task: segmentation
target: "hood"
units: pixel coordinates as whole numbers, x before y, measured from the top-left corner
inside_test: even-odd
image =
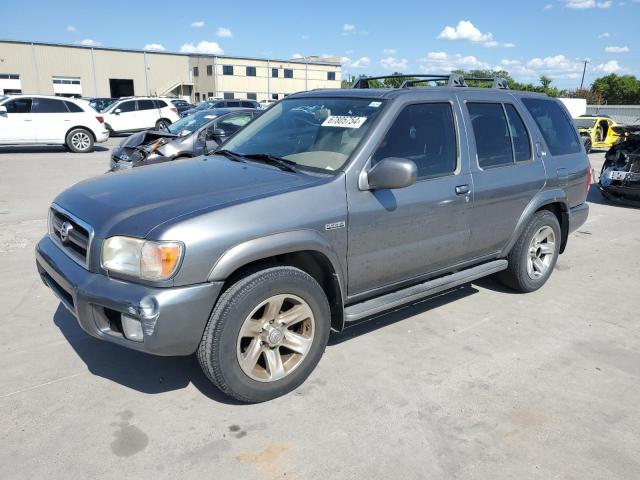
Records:
[[[162,138],[170,137],[171,138],[177,138],[178,135],[163,131],[149,130],[139,132],[131,135],[122,141],[119,145],[119,147],[134,147],[142,145],[156,140]]]
[[[154,228],[179,217],[197,214],[329,181],[329,177],[317,177],[300,173],[282,171],[269,166],[249,162],[245,163],[235,162],[220,156],[211,156],[177,162],[170,162],[107,174],[78,183],[57,196],[54,202],[93,227],[97,238],[103,238],[114,235],[127,235],[143,238]]]

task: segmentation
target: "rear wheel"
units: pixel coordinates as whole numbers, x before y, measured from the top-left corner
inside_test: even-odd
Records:
[[[290,392],[298,386],[310,375],[322,356],[327,343],[330,329],[330,310],[327,299],[320,285],[306,273],[294,267],[276,267],[260,271],[239,280],[227,289],[218,301],[210,317],[198,350],[198,358],[205,375],[224,393],[238,400],[248,402],[260,402],[272,399]]]
[[[507,286],[521,292],[532,292],[543,286],[551,274],[556,263],[559,251],[561,236],[560,226],[555,214],[547,210],[542,210],[535,213],[507,257],[509,264],[507,270],[499,273],[498,278]]]
[[[94,140],[92,134],[88,130],[81,128],[77,128],[70,131],[67,135],[66,140],[66,144],[70,151],[77,153],[86,153],[92,151],[93,149]]]
[[[161,119],[157,121],[155,125],[155,129],[159,131],[165,130],[171,123],[169,120],[165,119]]]
[[[584,147],[587,154],[591,153],[592,149],[592,142],[590,139],[586,139],[584,142]]]

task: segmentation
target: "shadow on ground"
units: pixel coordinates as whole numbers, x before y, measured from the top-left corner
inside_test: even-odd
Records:
[[[11,153],[72,153],[65,146],[42,145],[31,145],[29,146],[0,146],[0,154]],[[108,151],[109,148],[95,144],[94,151],[97,152]],[[81,153],[76,155],[82,155]]]

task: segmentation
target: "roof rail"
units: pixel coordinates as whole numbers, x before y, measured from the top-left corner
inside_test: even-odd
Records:
[[[508,84],[506,79],[497,77],[489,77],[485,78],[479,77],[469,77],[465,79],[462,75],[452,73],[448,75],[434,74],[399,74],[370,77],[359,77],[350,88],[359,89],[364,89],[371,88],[368,83],[373,80],[382,80],[392,78],[401,79],[405,79],[402,83],[399,88],[407,88],[416,86],[417,84],[431,82],[446,82],[446,87],[468,87],[466,80],[475,81],[483,81],[492,82],[491,88],[500,89],[509,89]]]
[[[506,79],[498,77],[467,77],[466,80],[473,81],[479,81],[492,82],[491,88],[498,89],[509,89],[508,83]]]

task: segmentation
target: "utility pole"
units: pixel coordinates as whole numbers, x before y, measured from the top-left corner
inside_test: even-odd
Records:
[[[584,61],[584,65],[583,70],[582,77],[580,85],[580,90],[582,90],[583,89],[584,81],[586,70],[587,65],[589,62],[586,58]]]

